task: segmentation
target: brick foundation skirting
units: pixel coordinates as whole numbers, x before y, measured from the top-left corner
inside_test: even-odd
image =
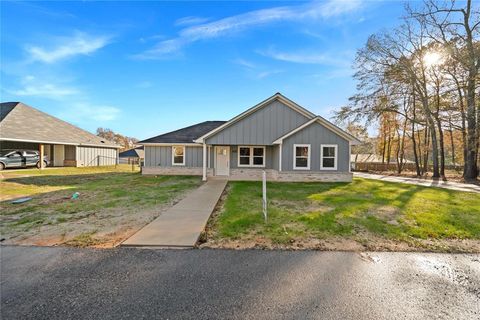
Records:
[[[142,167],[142,174],[145,175],[187,175],[202,176],[203,172],[201,167],[185,167],[179,166],[177,167]],[[213,169],[207,169],[207,175],[209,176],[213,174]]]
[[[258,181],[262,179],[262,173],[264,169],[267,174],[267,180],[274,181],[281,181],[300,182],[305,181],[342,182],[352,182],[353,174],[349,172],[315,172],[279,171],[271,169],[245,168],[240,168],[230,169],[230,175],[227,177],[213,175],[213,169],[209,169],[207,169],[207,177],[218,179],[224,179],[240,181]],[[142,167],[142,174],[147,175],[191,175],[202,176],[202,167],[178,167]]]

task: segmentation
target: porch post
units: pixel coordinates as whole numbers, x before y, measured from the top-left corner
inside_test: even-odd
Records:
[[[207,147],[205,141],[203,144],[203,170],[202,181],[206,181],[207,179]]]
[[[39,146],[39,151],[40,157],[39,161],[40,163],[40,168],[38,169],[43,169],[44,167],[44,146],[45,145],[41,144]]]

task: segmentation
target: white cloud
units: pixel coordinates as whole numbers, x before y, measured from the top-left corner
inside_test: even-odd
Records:
[[[274,69],[272,70],[269,68],[262,65],[258,64],[252,62],[241,58],[236,58],[238,59],[232,60],[232,63],[236,64],[242,67],[243,67],[244,71],[251,77],[258,79],[263,79],[273,75],[278,74],[284,72],[283,70]]]
[[[191,16],[187,16],[179,19],[175,21],[174,25],[177,26],[184,26],[198,24],[203,23],[209,20],[208,18]]]
[[[316,64],[334,66],[348,66],[351,64],[353,57],[343,52],[334,55],[326,53],[295,52],[280,52],[273,49],[269,49],[264,51],[258,51],[258,53],[262,55],[276,60],[294,63],[309,64]]]
[[[315,1],[304,5],[285,6],[256,10],[206,23],[195,25],[182,29],[177,37],[159,42],[154,47],[135,56],[136,58],[145,59],[156,59],[163,58],[164,56],[178,51],[188,44],[201,40],[210,39],[228,35],[248,28],[276,22],[295,21],[301,21],[305,19],[317,19],[328,18],[352,11],[359,8],[361,4],[359,0],[331,0],[324,2],[319,2]]]
[[[244,59],[240,58],[233,60],[232,62],[238,65],[251,69],[253,69],[257,67],[256,64],[253,63]]]
[[[109,41],[108,37],[102,36],[93,36],[81,32],[77,32],[71,37],[66,37],[58,38],[55,45],[50,48],[46,48],[39,46],[27,46],[26,51],[32,61],[38,61],[46,63],[52,63],[78,55],[88,55],[107,45]]]
[[[121,111],[116,107],[104,105],[88,105],[84,103],[79,103],[81,104],[77,104],[76,109],[82,114],[89,119],[92,119],[98,121],[111,121],[117,118]]]
[[[285,72],[282,70],[272,70],[268,71],[264,71],[257,74],[257,78],[259,79],[263,79],[272,75],[273,75]]]
[[[65,105],[65,111],[59,115],[60,118],[75,122],[82,122],[87,123],[92,121],[105,122],[115,120],[121,112],[119,108],[108,105],[97,105],[89,103],[89,99],[85,93],[76,88],[62,84],[50,82],[44,79],[40,79],[32,75],[27,75],[20,80],[21,88],[13,90],[3,89],[8,93],[16,97],[32,96],[60,101],[60,104]]]
[[[92,121],[101,122],[109,122],[117,119],[121,112],[119,108],[113,106],[105,105],[98,105],[90,104],[86,102],[79,102],[68,105],[68,109],[58,114],[59,117],[68,121],[79,123],[87,123]]]
[[[40,81],[31,75],[26,75],[21,81],[22,87],[18,89],[10,90],[5,90],[11,94],[19,96],[38,96],[52,99],[57,100],[73,95],[80,93],[76,88],[65,86],[59,84],[53,83],[43,80]]]
[[[153,83],[149,81],[144,81],[137,83],[135,86],[138,88],[149,88],[153,86]]]

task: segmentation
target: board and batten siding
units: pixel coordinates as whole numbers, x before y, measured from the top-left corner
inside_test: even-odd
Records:
[[[172,146],[152,146],[144,145],[145,153],[145,167],[153,167],[157,166],[164,167],[172,167]],[[193,146],[185,146],[185,163],[184,167],[202,167],[203,148],[200,144],[199,147]],[[178,167],[182,167],[179,164]]]
[[[350,151],[349,146],[349,141],[338,135],[317,122],[315,122],[302,130],[285,139],[283,142],[282,151],[282,171],[308,171],[331,172],[349,172]],[[311,154],[310,159],[310,170],[293,170],[293,150],[294,144],[311,144],[310,151]],[[320,161],[321,145],[323,144],[334,144],[338,145],[337,150],[337,170],[320,170]]]
[[[94,147],[86,146],[77,146],[76,151],[76,156],[77,166],[99,166],[116,165],[117,161],[118,154],[117,149],[111,148]]]
[[[278,101],[274,101],[210,137],[206,139],[206,144],[221,145],[271,145],[273,141],[289,132],[310,120],[305,116]]]

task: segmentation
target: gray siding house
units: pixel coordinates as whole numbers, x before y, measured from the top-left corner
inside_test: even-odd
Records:
[[[145,160],[142,174],[191,175],[201,175],[205,181],[209,178],[236,180],[260,180],[265,169],[269,180],[290,181],[352,181],[349,162],[351,145],[360,144],[359,140],[323,118],[312,113],[278,93],[228,121],[207,121],[141,141],[145,151]]]
[[[66,122],[20,102],[6,102],[0,104],[0,149],[22,149],[39,150],[42,156],[48,157],[50,166],[68,166],[73,167],[96,166],[115,165],[118,161],[118,150],[122,147]]]

